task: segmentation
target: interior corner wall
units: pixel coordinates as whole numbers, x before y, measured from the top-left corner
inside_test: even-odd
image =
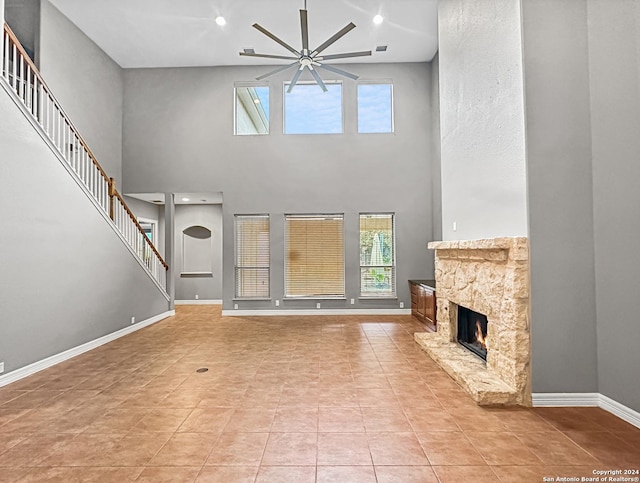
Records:
[[[3,10],[5,15],[4,19],[8,24],[23,46],[32,57],[38,66],[38,54],[37,50],[40,26],[40,0],[3,0],[4,6]]]
[[[589,50],[592,151],[593,155],[593,189],[598,360],[598,385],[600,393],[640,413],[640,386],[637,381],[640,368],[640,336],[637,301],[640,290],[640,252],[637,241],[640,237],[640,197],[638,193],[638,181],[640,177],[640,93],[640,6],[636,0],[588,0]]]
[[[520,0],[441,0],[438,6],[439,52],[442,190],[442,219],[444,240],[491,238],[505,236],[527,236],[527,211],[524,101]]]
[[[442,191],[441,168],[441,141],[440,118],[439,53],[436,55],[431,63],[430,87],[431,91],[431,133],[432,147],[431,151],[432,179],[431,189],[432,195],[432,205],[433,231],[432,240],[439,241],[443,239],[442,230]]]
[[[41,72],[45,81],[49,86],[74,125],[85,140],[108,176],[115,178],[118,187],[122,187],[123,70],[103,51],[47,0],[42,0],[41,7],[39,59]]]
[[[531,284],[532,386],[533,393],[597,393],[596,298],[594,275],[594,255],[589,70],[586,1],[527,0],[522,2],[526,98],[528,187]]]
[[[131,316],[139,322],[166,312],[168,308],[168,301],[115,231],[105,215],[101,214],[19,108],[6,91],[0,87],[0,212],[2,227],[0,233],[0,361],[4,362],[7,373],[130,326]]]
[[[223,296],[222,270],[223,228],[222,205],[175,205],[175,255],[174,260],[175,294],[176,300],[195,300],[197,295],[200,300],[222,300]],[[183,231],[192,226],[202,226],[211,231],[210,247],[211,265],[211,275],[195,275],[183,274],[184,250],[184,240]]]

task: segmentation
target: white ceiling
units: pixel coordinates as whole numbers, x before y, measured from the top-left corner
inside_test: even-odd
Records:
[[[285,61],[240,57],[238,52],[246,48],[252,48],[259,53],[290,55],[288,51],[250,26],[256,22],[298,50],[301,45],[299,10],[304,8],[304,0],[52,0],[50,1],[123,68],[277,64]],[[358,27],[323,52],[329,54],[367,50],[375,51],[376,46],[388,44],[388,52],[376,53],[369,57],[351,59],[347,62],[429,62],[437,51],[437,0],[307,0],[309,23],[309,36],[311,47],[317,46],[352,21]],[[371,20],[377,14],[384,16],[384,23],[375,26]],[[222,28],[214,20],[220,14],[228,22]]]

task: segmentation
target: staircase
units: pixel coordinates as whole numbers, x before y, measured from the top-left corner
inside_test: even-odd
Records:
[[[167,287],[167,276],[168,266],[151,242],[116,188],[114,180],[107,175],[42,78],[37,68],[6,22],[4,27],[0,82],[7,91],[11,94],[24,113],[49,141],[51,146],[72,176],[98,209],[104,214],[120,237],[168,300]]]

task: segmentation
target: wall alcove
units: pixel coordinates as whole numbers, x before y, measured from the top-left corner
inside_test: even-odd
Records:
[[[183,230],[182,235],[182,268],[181,277],[212,277],[212,232],[208,228],[198,225],[193,225]]]

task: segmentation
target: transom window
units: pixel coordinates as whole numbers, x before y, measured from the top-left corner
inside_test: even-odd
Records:
[[[235,277],[236,283],[235,294],[236,298],[268,298],[270,294],[270,241],[269,215],[235,215],[234,225],[235,233]]]
[[[285,215],[285,297],[325,297],[329,298],[345,296],[345,272],[343,214],[319,214],[317,215]]]
[[[358,133],[391,133],[394,131],[393,120],[393,85],[389,83],[360,82],[357,87],[358,125]]]
[[[327,91],[325,93],[317,84],[297,83],[289,94],[288,91],[289,83],[284,84],[284,134],[341,134],[343,130],[342,83],[326,81]]]
[[[246,135],[269,134],[269,113],[270,105],[268,84],[261,85],[253,84],[245,85],[242,83],[237,83],[235,87],[235,126],[234,133],[237,135]]]
[[[394,214],[360,214],[360,281],[362,297],[395,297],[396,293],[395,240]]]

